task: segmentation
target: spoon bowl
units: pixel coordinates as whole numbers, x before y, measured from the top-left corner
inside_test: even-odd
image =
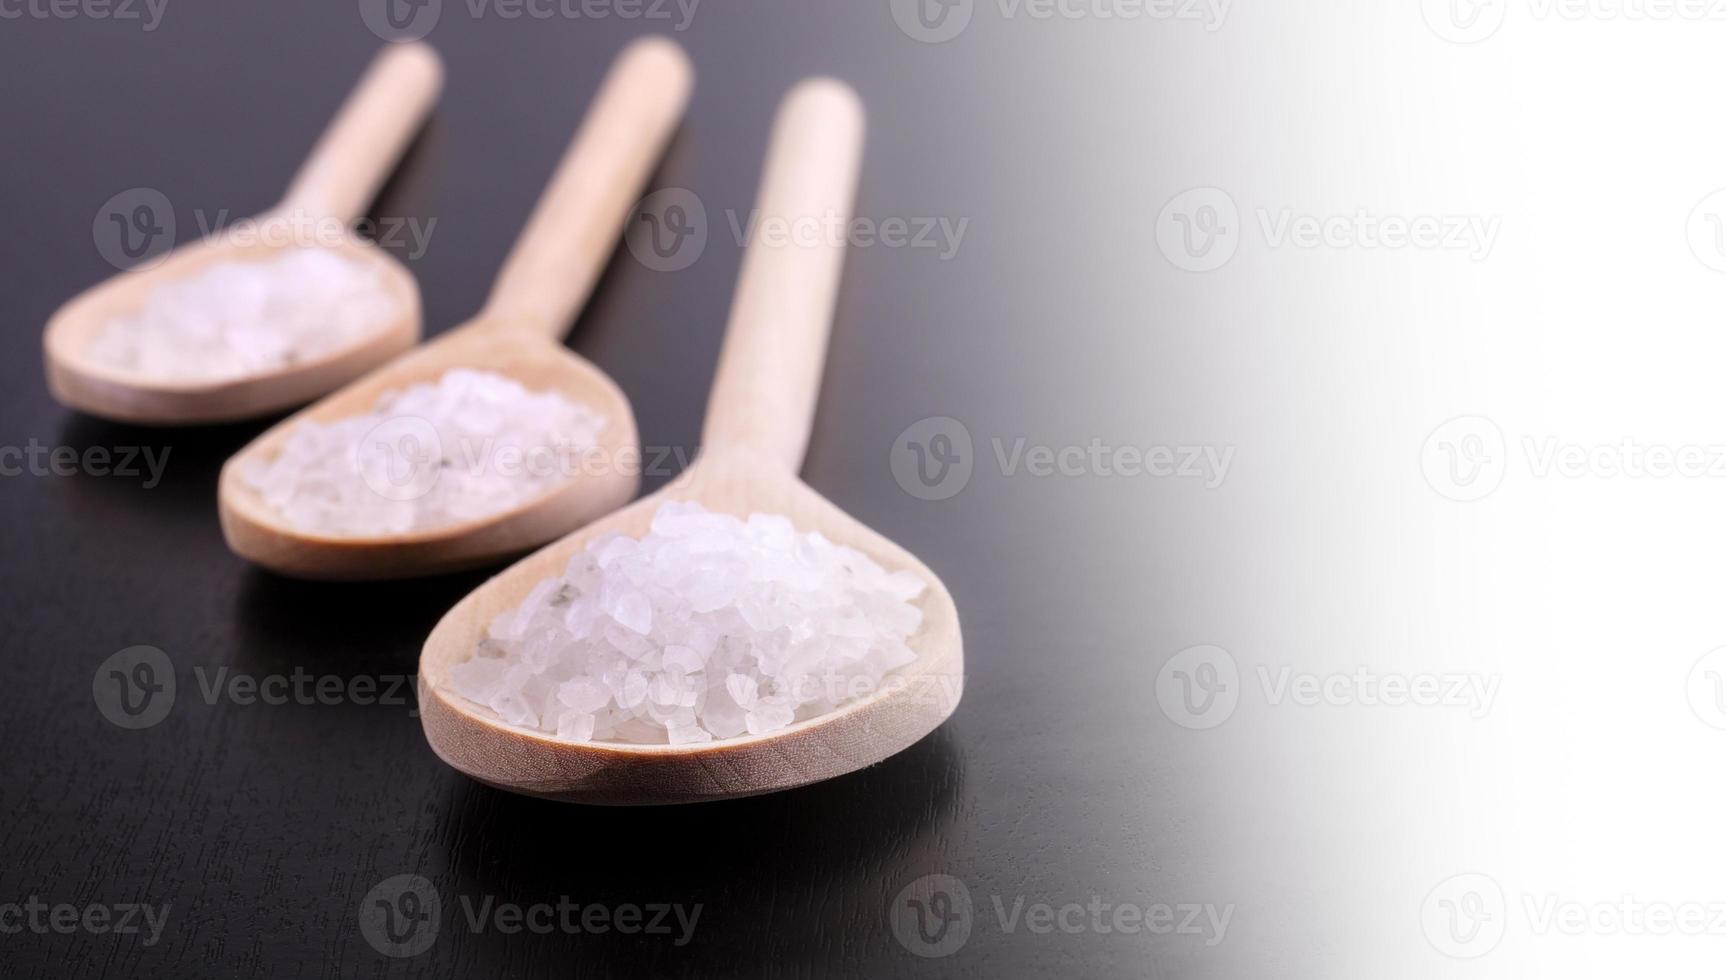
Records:
[[[385,325],[321,356],[268,372],[216,378],[163,378],[109,363],[89,355],[92,343],[111,320],[142,308],[150,292],[167,281],[192,277],[218,262],[260,262],[297,246],[216,238],[179,248],[147,271],[126,274],[99,284],[65,304],[49,321],[45,337],[47,375],[52,394],[64,404],[98,416],[124,422],[164,425],[201,424],[264,416],[310,401],[394,358],[418,342],[422,323],[420,293],[412,274],[384,250],[355,237],[318,247],[375,270],[397,313]]]
[[[490,786],[549,799],[600,804],[682,803],[769,793],[831,778],[881,761],[920,740],[953,713],[963,691],[961,627],[953,600],[934,573],[904,549],[845,514],[796,477],[806,448],[843,256],[843,237],[830,235],[765,236],[767,226],[846,228],[858,173],[863,124],[861,104],[850,88],[829,79],[811,79],[794,86],[778,110],[758,198],[758,230],[746,249],[702,436],[702,454],[672,485],[525,558],[472,593],[442,619],[421,651],[419,701],[423,728],[432,750],[451,766]],[[913,571],[926,585],[917,602],[924,617],[907,642],[916,658],[836,709],[771,732],[678,745],[566,740],[506,723],[496,712],[459,694],[452,685],[452,667],[473,657],[495,617],[520,606],[537,584],[560,575],[572,557],[609,532],[644,537],[662,503],[687,500],[742,519],[756,513],[784,515],[799,532],[818,532],[833,542],[857,550],[890,572]]]
[[[263,434],[224,466],[219,482],[220,519],[231,549],[255,562],[288,575],[333,580],[361,580],[437,574],[474,567],[528,550],[622,506],[638,493],[640,471],[627,463],[639,445],[633,414],[626,396],[603,372],[540,332],[482,320],[457,329],[304,410]],[[560,459],[569,476],[547,492],[502,515],[400,534],[358,537],[312,533],[288,523],[242,476],[248,461],[275,457],[298,423],[308,420],[324,423],[371,412],[381,396],[417,383],[433,383],[454,367],[491,371],[510,377],[532,391],[553,391],[600,414],[606,420],[597,445],[576,459]],[[460,457],[480,447],[449,447]],[[497,465],[482,457],[474,465]]]
[[[295,577],[334,580],[401,578],[459,571],[520,555],[625,504],[639,489],[639,442],[630,404],[619,388],[597,368],[563,347],[561,340],[611,254],[626,217],[681,116],[691,86],[691,67],[680,48],[661,37],[634,41],[619,55],[497,279],[487,304],[473,320],[375,371],[268,430],[226,462],[220,477],[217,500],[223,532],[232,551],[262,566]],[[555,486],[527,502],[481,518],[399,534],[340,535],[320,533],[292,524],[243,478],[251,463],[273,460],[301,421],[329,422],[374,412],[381,395],[418,383],[434,382],[453,369],[492,371],[511,377],[532,392],[553,391],[603,417],[597,445],[582,452]],[[442,459],[469,466],[483,447],[444,447]],[[371,487],[387,499],[391,488]]]
[[[495,788],[561,801],[606,804],[682,803],[763,794],[817,782],[880,762],[922,739],[951,715],[963,691],[963,660],[959,620],[953,600],[934,573],[910,553],[843,512],[776,463],[743,450],[709,450],[672,485],[533,554],[486,583],[443,616],[426,643],[420,660],[419,703],[423,727],[433,751],[451,766]],[[757,511],[786,515],[800,532],[817,531],[836,543],[856,549],[886,569],[914,571],[929,584],[917,603],[924,616],[920,628],[907,642],[918,659],[890,674],[876,690],[835,710],[770,733],[685,745],[562,741],[548,734],[511,726],[488,707],[469,701],[452,688],[449,669],[472,656],[495,616],[517,607],[536,583],[559,575],[569,560],[597,538],[616,531],[638,538],[647,533],[655,510],[668,501],[697,501],[710,510],[744,518]]]
[[[155,263],[117,275],[70,300],[51,317],[44,334],[45,366],[51,393],[65,405],[101,417],[132,423],[163,425],[210,424],[265,416],[305,403],[359,377],[414,345],[421,335],[421,303],[418,287],[410,272],[384,250],[345,231],[359,216],[428,112],[441,86],[442,66],[436,54],[424,44],[394,46],[378,56],[300,172],[282,204],[252,221],[252,234],[221,233],[177,248]],[[375,270],[396,311],[389,321],[340,347],[303,361],[234,376],[167,378],[105,362],[91,354],[92,343],[111,320],[140,310],[153,290],[168,282],[189,278],[220,262],[260,262],[295,248],[318,248]],[[302,228],[321,229],[310,241]],[[328,234],[330,225],[343,229],[339,235]]]

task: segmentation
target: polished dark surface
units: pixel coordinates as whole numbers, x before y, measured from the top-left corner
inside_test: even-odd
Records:
[[[1140,294],[1176,281],[1143,227],[1174,186],[1108,152],[1121,125],[1149,131],[1162,95],[1196,84],[1192,69],[1156,67],[1203,31],[1162,24],[1125,37],[1094,26],[985,23],[943,46],[909,40],[883,2],[702,5],[679,38],[698,69],[690,113],[653,183],[697,193],[710,215],[707,250],[686,270],[655,272],[620,248],[569,341],[631,396],[646,446],[694,447],[739,256],[727,215],[748,210],[774,102],[797,77],[826,72],[854,83],[872,112],[858,215],[968,222],[957,248],[860,246],[850,252],[805,479],[843,508],[926,560],[954,594],[964,629],[969,685],[955,717],[922,743],[875,768],[794,792],[728,803],[657,809],[589,809],[511,796],[468,781],[430,754],[409,704],[248,704],[204,689],[218,675],[331,675],[386,685],[410,672],[437,617],[484,575],[370,586],[300,584],[252,569],[224,549],[213,504],[217,469],[260,425],[158,432],[68,413],[49,399],[40,367],[40,329],[61,301],[114,272],[95,248],[91,222],[112,194],[148,186],[172,201],[183,239],[211,214],[252,214],[270,205],[378,43],[350,4],[169,2],[156,29],[89,17],[0,19],[0,309],[0,445],[168,451],[160,479],[28,471],[1,478],[0,657],[0,902],[168,904],[159,941],[79,931],[0,933],[0,974],[32,976],[1221,976],[1214,948],[1188,935],[1038,934],[998,923],[995,903],[1229,904],[1231,836],[1255,820],[1232,803],[1210,757],[1234,751],[1245,731],[1199,744],[1159,715],[1150,687],[1160,660],[1214,628],[1188,611],[1206,590],[1235,591],[1226,498],[1180,482],[1005,476],[989,442],[1171,444],[1219,438],[1203,424],[1241,362],[1168,332]],[[509,19],[451,2],[430,38],[448,65],[444,99],[372,214],[434,224],[424,255],[393,247],[419,277],[432,333],[477,311],[498,265],[613,53],[644,24],[614,19]],[[702,906],[692,937],[469,929],[462,898],[476,902]],[[888,453],[906,426],[937,415],[961,419],[976,439],[977,474],[953,499],[919,500],[896,482]],[[158,646],[173,661],[178,701],[161,724],[133,732],[109,723],[92,702],[92,679],[108,656],[132,645]],[[396,874],[423,875],[443,898],[441,930],[423,955],[393,960],[368,945],[357,917],[369,889]],[[918,877],[939,872],[966,883],[975,909],[971,936],[949,957],[917,957],[889,927],[895,894]],[[1135,102],[1101,129],[1086,120],[1111,97]],[[1243,913],[1228,933],[1253,941]]]

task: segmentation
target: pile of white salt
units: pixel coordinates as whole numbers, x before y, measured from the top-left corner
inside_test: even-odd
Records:
[[[606,420],[599,412],[552,392],[532,392],[511,377],[494,372],[454,368],[434,381],[383,394],[371,412],[326,423],[310,420],[297,422],[274,457],[247,459],[238,476],[290,524],[303,531],[338,536],[372,536],[430,530],[494,516],[536,499],[579,475],[584,455],[595,447]]]
[[[137,311],[108,320],[94,335],[88,353],[97,361],[162,380],[221,380],[283,369],[342,350],[379,331],[402,313],[399,302],[388,292],[381,270],[320,248],[292,248],[264,260],[216,262],[191,276],[156,284]]]
[[[923,620],[915,601],[926,585],[918,574],[888,571],[857,550],[835,544],[817,532],[799,533],[783,515],[753,514],[746,521],[690,503],[666,503],[655,512],[649,533],[639,539],[619,534],[600,537],[571,559],[562,575],[540,582],[517,609],[498,615],[472,658],[451,668],[456,693],[494,710],[505,722],[570,740],[681,744],[770,732],[819,715],[880,689],[888,674],[916,659],[907,642]]]

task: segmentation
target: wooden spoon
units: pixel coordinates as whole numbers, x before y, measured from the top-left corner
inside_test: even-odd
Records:
[[[411,577],[476,567],[525,552],[626,503],[639,489],[638,440],[630,402],[606,374],[562,346],[562,337],[601,272],[628,214],[683,113],[693,74],[683,51],[667,39],[650,38],[634,42],[619,55],[497,280],[485,307],[474,319],[276,425],[230,459],[221,472],[218,495],[221,524],[229,546],[240,556],[279,572],[305,578],[346,580]],[[593,458],[611,465],[587,466],[549,492],[512,510],[444,528],[370,537],[338,536],[308,532],[292,525],[238,474],[247,460],[273,458],[297,424],[308,419],[326,423],[372,411],[382,394],[441,377],[456,367],[505,373],[533,391],[552,390],[601,414],[606,420]]]
[[[442,64],[430,46],[411,44],[390,47],[378,55],[294,179],[283,202],[245,226],[256,233],[240,237],[231,228],[174,250],[157,264],[123,273],[72,298],[50,319],[44,336],[50,392],[64,405],[95,415],[125,422],[168,425],[213,423],[257,417],[302,404],[341,386],[416,344],[421,331],[420,295],[414,277],[384,250],[347,232],[367,206],[435,102],[442,83]],[[293,247],[322,247],[377,270],[399,313],[389,323],[346,346],[305,362],[223,379],[163,379],[90,357],[90,344],[111,319],[140,309],[151,291],[167,281],[190,277],[219,262],[257,261]]]
[[[824,780],[880,761],[916,742],[940,724],[956,707],[962,688],[962,643],[954,602],[934,574],[908,552],[848,516],[796,478],[808,439],[843,254],[843,240],[856,183],[863,128],[862,108],[851,89],[831,79],[804,80],[785,97],[775,124],[759,195],[759,221],[743,263],[697,461],[673,485],[543,549],[483,585],[445,615],[422,649],[419,698],[425,735],[441,759],[477,780],[505,790],[559,800],[609,804],[673,803],[755,795]],[[615,532],[642,537],[660,504],[685,499],[741,518],[756,512],[785,514],[800,531],[816,531],[862,552],[889,570],[911,569],[926,579],[921,629],[908,641],[919,657],[876,691],[834,711],[769,734],[682,745],[570,742],[508,725],[487,707],[464,699],[450,685],[450,667],[470,658],[494,617],[517,607],[537,583],[556,576],[594,538]],[[820,226],[820,240],[773,237]]]

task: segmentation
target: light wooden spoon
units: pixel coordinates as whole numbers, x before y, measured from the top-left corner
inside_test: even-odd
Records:
[[[442,83],[442,64],[430,46],[412,44],[389,47],[376,58],[298,173],[281,203],[242,226],[249,232],[242,237],[231,228],[174,250],[156,264],[123,273],[72,298],[49,320],[44,339],[47,374],[51,393],[66,406],[117,421],[166,425],[201,424],[254,418],[300,405],[345,384],[416,344],[421,332],[420,294],[411,273],[382,249],[349,233],[434,104]],[[91,342],[112,318],[137,311],[152,290],[168,281],[190,277],[219,262],[258,261],[293,247],[320,247],[376,269],[398,312],[390,322],[345,347],[304,362],[223,380],[164,379],[90,357]]]
[[[629,400],[604,373],[563,346],[561,340],[611,254],[626,217],[680,119],[690,90],[692,70],[683,51],[667,39],[649,38],[632,43],[616,60],[495,284],[485,307],[474,319],[281,422],[237,453],[222,469],[218,494],[221,525],[230,548],[243,557],[282,573],[305,578],[344,580],[412,577],[476,567],[526,552],[626,503],[639,488],[638,439]],[[312,533],[293,526],[239,475],[248,460],[274,458],[295,426],[308,419],[326,423],[372,411],[382,394],[441,377],[456,367],[505,373],[533,391],[554,391],[601,414],[606,421],[592,458],[605,465],[585,465],[544,495],[514,509],[470,522],[402,534],[359,537]]]
[[[607,804],[675,803],[762,794],[823,780],[879,762],[921,739],[949,716],[960,698],[963,671],[960,629],[952,598],[931,571],[906,551],[848,516],[797,479],[809,433],[839,275],[862,143],[863,113],[855,94],[841,82],[812,78],[788,93],[775,123],[759,195],[758,223],[742,267],[697,461],[675,484],[543,549],[483,585],[444,616],[421,652],[419,701],[425,736],[441,759],[481,782],[510,791],[560,800]],[[597,537],[615,532],[641,537],[661,503],[686,499],[741,518],[756,512],[785,514],[800,531],[814,531],[863,552],[888,570],[913,570],[929,584],[919,602],[925,618],[910,643],[918,659],[893,674],[881,688],[828,714],[764,735],[680,745],[566,741],[508,725],[487,707],[465,699],[450,686],[451,667],[470,658],[494,617],[518,606],[537,582],[560,575],[569,559]],[[797,228],[818,229],[821,237],[798,244]]]

